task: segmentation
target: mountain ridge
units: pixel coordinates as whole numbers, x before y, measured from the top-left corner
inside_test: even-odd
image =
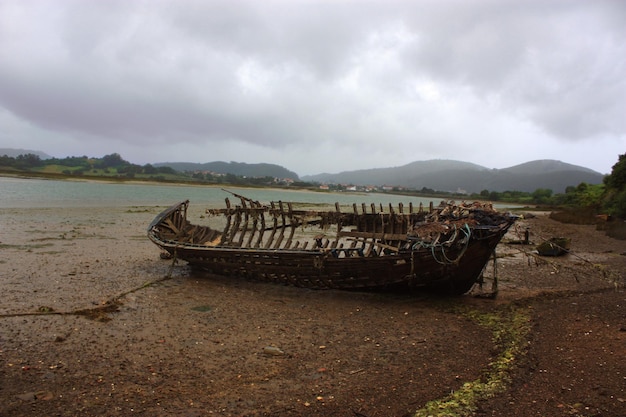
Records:
[[[189,171],[205,170],[223,174],[231,174],[249,176],[272,176],[280,178],[290,178],[307,182],[329,183],[362,186],[390,186],[420,190],[424,188],[440,191],[476,193],[486,190],[499,192],[508,191],[532,192],[540,188],[549,189],[556,193],[563,193],[568,186],[576,186],[581,183],[601,184],[605,175],[591,169],[557,160],[545,159],[531,161],[500,169],[490,168],[469,162],[445,159],[432,159],[421,161],[415,161],[401,166],[376,168],[301,176],[281,166],[272,164],[252,164],[217,161],[205,163],[158,163],[154,166],[168,166],[176,170]]]
[[[605,175],[590,169],[556,160],[543,159],[528,162],[501,169],[492,169],[472,163],[452,160],[437,160],[415,161],[400,167],[346,171],[335,174],[321,174],[301,177],[303,181],[323,182],[362,185],[384,185],[417,189],[425,188],[443,191],[476,193],[485,190],[501,192],[510,190],[532,192],[539,188],[551,189],[557,193],[564,192],[568,186],[575,186],[583,182],[590,184],[601,184]]]
[[[50,159],[53,157],[41,151],[30,150],[26,149],[8,148],[0,148],[0,156],[5,155],[14,158],[23,155],[31,154],[36,155],[40,157],[40,159]]]

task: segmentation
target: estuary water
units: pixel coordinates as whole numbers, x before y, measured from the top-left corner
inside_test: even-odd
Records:
[[[38,179],[28,179],[8,177],[0,177],[0,208],[35,208],[94,207],[159,206],[168,206],[188,199],[193,204],[208,207],[223,207],[225,198],[229,198],[234,202],[239,201],[219,186],[172,185],[144,183],[114,183],[91,181],[65,181]],[[391,204],[397,206],[401,201],[407,209],[410,202],[417,208],[421,202],[426,208],[431,200],[437,205],[440,200],[434,199],[375,193],[366,193],[344,192],[338,193],[277,189],[238,188],[226,186],[222,187],[233,192],[264,203],[272,201],[287,201],[311,204],[333,204],[337,202],[342,205],[355,203],[360,207],[361,203],[387,206]]]

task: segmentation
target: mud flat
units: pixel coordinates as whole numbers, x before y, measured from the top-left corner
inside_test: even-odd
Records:
[[[500,245],[498,249],[498,296],[490,299],[491,282],[461,298],[438,298],[433,296],[308,290],[209,276],[192,275],[185,265],[159,259],[159,250],[144,237],[147,225],[163,207],[100,207],[96,208],[0,209],[0,415],[163,416],[403,416],[429,409],[453,410],[458,416],[473,410],[479,415],[579,415],[626,416],[626,294],[623,286],[626,267],[626,242],[608,238],[591,226],[569,226],[554,222],[543,215],[518,222],[517,233],[529,228],[533,241],[561,234],[571,238],[573,254],[558,258],[537,258],[526,245]],[[514,229],[507,238],[519,239]]]

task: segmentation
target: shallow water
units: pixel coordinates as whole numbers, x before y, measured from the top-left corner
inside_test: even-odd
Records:
[[[225,198],[238,199],[218,186],[169,185],[142,183],[114,183],[87,181],[66,181],[4,177],[0,177],[0,208],[20,208],[67,207],[115,207],[163,205],[168,206],[187,199],[194,205],[198,204],[208,207],[222,206]],[[233,188],[232,191],[263,203],[274,201],[289,201],[301,203],[316,204],[360,204],[392,204],[396,207],[401,201],[407,208],[410,202],[417,207],[421,202],[425,207],[434,199],[375,193],[339,193],[276,189]],[[436,199],[435,204],[440,203]]]

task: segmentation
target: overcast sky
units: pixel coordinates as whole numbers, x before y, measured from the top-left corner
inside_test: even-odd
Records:
[[[116,152],[131,163],[232,161],[277,163],[301,175],[401,165],[420,160],[455,159],[499,169],[538,159],[556,159],[607,173],[626,150],[626,0],[597,0],[414,0],[260,0],[0,0],[0,148],[23,148],[42,151],[56,157],[81,156],[99,157]]]

